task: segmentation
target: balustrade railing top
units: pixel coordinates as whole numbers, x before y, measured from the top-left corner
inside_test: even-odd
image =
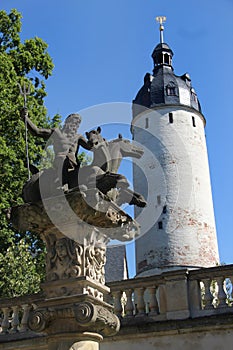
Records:
[[[112,302],[114,306],[116,314],[121,317],[128,316],[132,317],[141,315],[145,316],[147,315],[154,316],[155,321],[166,319],[178,319],[183,318],[205,316],[218,313],[233,313],[233,307],[232,287],[233,279],[233,265],[227,265],[208,268],[204,268],[192,270],[186,270],[186,269],[167,272],[162,274],[148,277],[130,279],[108,283],[112,293]]]
[[[111,294],[109,294],[106,301],[113,304],[114,308],[114,313],[122,319],[124,326],[134,318],[139,323],[144,321],[146,317],[155,322],[169,320],[192,318],[220,314],[233,314],[233,298],[232,294],[233,288],[233,265],[211,267],[194,270],[178,270],[148,277],[136,278],[108,283],[111,290]],[[25,332],[29,332],[28,325],[29,310],[37,308],[37,303],[44,298],[43,293],[32,295],[27,295],[14,298],[0,299],[0,335],[9,334],[8,335]]]
[[[41,293],[31,295],[26,295],[18,297],[0,299],[0,335],[20,333],[29,331],[28,324],[29,313],[32,308],[36,307],[36,303],[40,300],[43,300],[43,294]]]

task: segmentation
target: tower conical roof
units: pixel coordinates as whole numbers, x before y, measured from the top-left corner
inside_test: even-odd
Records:
[[[191,84],[191,80],[189,74],[186,73],[180,76],[175,74],[172,64],[173,52],[167,43],[160,42],[153,51],[152,56],[154,64],[153,74],[147,73],[144,78],[144,84],[137,94],[135,100],[133,100],[133,118],[140,113],[146,108],[153,108],[159,105],[183,105],[191,107],[200,112],[201,112],[201,107],[194,89]]]

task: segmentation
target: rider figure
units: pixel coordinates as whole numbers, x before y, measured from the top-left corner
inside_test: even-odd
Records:
[[[48,140],[51,136],[55,155],[53,166],[56,170],[57,174],[57,180],[59,181],[59,185],[63,187],[64,190],[78,186],[78,172],[80,167],[80,163],[78,159],[78,154],[80,145],[87,150],[91,150],[91,147],[87,140],[81,134],[77,134],[78,129],[81,121],[81,116],[78,114],[71,114],[65,119],[64,125],[62,129],[56,128],[46,129],[48,128],[39,128],[32,122],[28,116],[28,111],[24,108],[21,112],[21,118],[26,121],[29,132],[34,136],[41,137],[45,140]]]

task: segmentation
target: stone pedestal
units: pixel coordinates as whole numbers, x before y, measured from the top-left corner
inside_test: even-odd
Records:
[[[139,233],[138,225],[130,216],[122,211],[116,204],[109,200],[96,189],[92,189],[84,192],[74,191],[68,194],[47,199],[37,203],[27,204],[11,208],[10,220],[17,229],[37,232],[45,242],[47,250],[46,267],[46,280],[41,285],[44,295],[44,300],[37,303],[31,311],[29,318],[29,328],[35,332],[46,333],[49,337],[48,350],[75,350],[80,349],[97,350],[102,337],[114,335],[119,330],[120,324],[117,316],[113,314],[113,307],[105,301],[110,291],[105,285],[104,267],[106,262],[106,245],[112,239],[117,239],[123,241],[131,240]]]
[[[99,342],[106,336],[111,336],[117,333],[120,327],[120,322],[116,315],[113,315],[112,306],[87,294],[73,295],[65,297],[53,298],[46,299],[42,302],[38,303],[33,311],[31,311],[29,318],[29,328],[35,332],[45,333],[48,335],[49,343],[48,350],[54,350],[83,349],[89,349],[86,345],[91,344],[94,349],[98,349]]]

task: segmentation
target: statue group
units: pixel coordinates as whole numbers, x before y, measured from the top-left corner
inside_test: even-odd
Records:
[[[34,203],[41,200],[41,198],[48,198],[56,195],[61,190],[65,193],[76,190],[78,191],[87,189],[96,188],[103,194],[120,206],[124,203],[141,207],[145,206],[146,202],[142,195],[133,191],[129,187],[129,183],[125,176],[117,173],[123,157],[131,157],[140,158],[143,154],[143,150],[128,140],[122,138],[120,133],[116,139],[109,141],[102,137],[100,128],[86,132],[86,138],[77,132],[81,122],[81,116],[78,114],[70,114],[66,119],[62,129],[56,128],[47,129],[43,128],[39,128],[29,119],[27,110],[23,109],[21,113],[21,117],[25,122],[29,131],[33,136],[42,138],[48,140],[52,143],[54,152],[54,159],[50,168],[39,170],[34,166],[29,166],[32,173],[31,178],[26,182],[23,188],[23,198],[26,203]],[[80,162],[78,157],[80,146],[86,150],[93,152],[93,159],[91,164],[86,166],[81,167]]]
[[[124,242],[134,239],[138,236],[140,231],[139,224],[119,207],[124,203],[144,207],[146,203],[145,199],[139,194],[130,189],[128,180],[118,170],[123,157],[134,157],[139,158],[144,154],[142,149],[120,135],[115,140],[107,141],[102,137],[100,128],[86,132],[85,137],[77,132],[82,118],[77,114],[72,114],[67,117],[62,128],[38,128],[29,117],[25,107],[21,113],[21,117],[32,135],[50,141],[46,144],[53,149],[54,157],[48,168],[39,170],[33,165],[29,165],[32,174],[23,187],[23,198],[25,203],[9,208],[8,217],[14,228],[21,231],[34,232],[40,236],[46,245],[46,268],[45,281],[40,285],[45,298],[38,301],[30,311],[28,325],[33,332],[46,332],[50,335],[65,334],[75,334],[76,342],[72,347],[63,345],[60,349],[89,349],[90,342],[95,344],[95,349],[98,349],[98,343],[103,336],[111,336],[118,332],[120,323],[117,317],[112,312],[112,306],[104,300],[110,297],[110,290],[105,284],[105,269],[107,244],[112,240]],[[81,166],[79,159],[79,151],[80,147],[93,153],[93,159],[90,165]],[[56,344],[56,349],[60,348],[60,337]]]
[[[18,230],[35,232],[40,235],[45,243],[47,251],[46,264],[46,282],[43,287],[49,297],[72,294],[81,292],[79,284],[74,281],[84,276],[101,285],[105,284],[104,269],[106,258],[106,246],[112,240],[118,240],[123,242],[133,240],[139,233],[139,224],[119,207],[124,203],[143,207],[147,204],[143,196],[129,188],[130,184],[124,175],[117,173],[123,157],[133,157],[140,158],[143,154],[143,150],[132,142],[123,138],[120,134],[115,140],[107,141],[101,134],[101,128],[86,132],[85,137],[77,132],[82,118],[77,114],[72,114],[67,117],[62,128],[56,128],[46,129],[37,127],[29,117],[25,107],[21,113],[21,117],[32,135],[50,141],[46,144],[53,147],[54,156],[48,168],[40,170],[33,165],[29,165],[32,174],[24,185],[22,194],[25,203],[11,208],[9,214],[9,218],[13,226]],[[79,159],[79,153],[80,147],[93,153],[93,159],[90,165],[81,166]],[[84,288],[93,296],[103,297],[103,292],[95,286],[89,285]],[[55,290],[52,284],[57,281]]]

